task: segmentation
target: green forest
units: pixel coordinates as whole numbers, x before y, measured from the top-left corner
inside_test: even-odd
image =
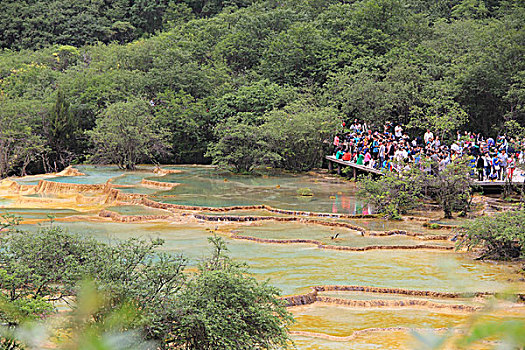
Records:
[[[242,173],[262,164],[302,172],[318,165],[329,140],[344,119],[359,118],[377,126],[387,121],[402,123],[415,133],[429,126],[447,132],[459,129],[494,135],[503,131],[504,125],[525,125],[525,2],[518,0],[229,0],[80,0],[1,0],[0,21],[0,177],[60,170],[70,164],[90,162],[115,164],[124,169],[133,169],[137,163],[211,163],[227,165]]]

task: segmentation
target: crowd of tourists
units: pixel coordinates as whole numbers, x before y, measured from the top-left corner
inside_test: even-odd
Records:
[[[381,170],[400,171],[409,169],[414,166],[420,166],[430,173],[444,170],[448,164],[461,157],[466,157],[473,168],[479,181],[514,180],[516,165],[525,163],[525,140],[516,140],[500,134],[496,139],[490,137],[485,139],[482,134],[470,132],[458,132],[452,141],[445,142],[429,128],[423,135],[410,138],[402,125],[385,124],[382,130],[374,130],[365,123],[356,119],[348,126],[343,122],[343,132],[335,136],[333,141],[334,151],[334,156],[338,159]]]

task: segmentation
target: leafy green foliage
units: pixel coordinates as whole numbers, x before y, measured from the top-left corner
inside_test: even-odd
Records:
[[[52,168],[55,172],[59,170],[58,168],[63,168],[69,165],[76,155],[74,152],[78,150],[79,132],[79,123],[76,115],[74,115],[70,109],[69,103],[66,101],[63,91],[58,90],[55,104],[51,109],[45,125],[45,134],[49,148],[46,155],[47,161],[54,165]]]
[[[109,298],[107,294],[97,289],[92,280],[86,280],[81,283],[81,287],[74,308],[51,316],[47,323],[36,320],[25,319],[23,323],[15,327],[0,326],[1,348],[6,350],[25,349],[40,349],[51,344],[58,349],[98,349],[105,350],[127,349],[146,350],[155,344],[147,341],[142,338],[139,331],[133,328],[133,320],[141,317],[141,312],[136,306],[130,303],[125,303],[119,307],[107,312]],[[1,304],[0,309],[4,311],[10,309],[9,305]],[[100,317],[100,313],[105,313],[104,318]]]
[[[50,299],[59,300],[73,294],[72,289],[77,280],[88,270],[93,267],[93,260],[98,252],[97,245],[91,240],[82,241],[75,237],[67,235],[57,228],[50,228],[30,236],[24,233],[12,230],[1,238],[3,248],[0,254],[0,286],[3,298],[13,309],[18,311],[19,316],[12,312],[1,314],[5,323],[17,323],[21,321],[21,316],[26,317],[41,314],[43,310],[51,309]]]
[[[162,28],[164,22],[173,18],[173,12],[186,6],[174,6],[176,2],[168,0],[144,1],[129,1],[119,0],[108,2],[93,1],[80,3],[72,0],[60,1],[15,1],[8,0],[3,1],[4,9],[0,18],[0,48],[20,49],[25,48],[37,48],[57,44],[80,46],[86,44],[115,41],[123,43],[139,38],[145,34],[151,34]]]
[[[170,154],[166,154],[159,159],[169,160],[173,159],[178,163],[203,163],[207,143],[211,140],[211,136],[209,129],[212,125],[212,118],[203,101],[195,99],[194,97],[181,91],[177,93],[171,91],[167,91],[158,95],[156,99],[157,103],[155,107],[155,116],[161,126],[167,131],[167,145]]]
[[[0,266],[0,318],[3,323],[13,326],[32,320],[51,317],[56,300],[70,305],[77,299],[71,323],[60,326],[66,333],[73,329],[75,336],[65,338],[67,344],[106,344],[113,335],[133,329],[138,344],[147,340],[154,340],[161,348],[177,345],[192,349],[230,348],[234,347],[270,349],[285,346],[288,339],[287,328],[292,320],[282,301],[276,298],[278,290],[249,276],[245,267],[231,260],[225,253],[227,249],[223,240],[216,237],[210,240],[215,249],[212,256],[201,263],[197,274],[187,275],[183,273],[187,261],[181,256],[156,252],[155,249],[164,243],[160,240],[146,241],[135,239],[120,242],[111,246],[65,232],[59,227],[42,227],[37,233],[20,232],[12,229],[1,237]],[[92,278],[91,283],[81,288],[80,282]]]
[[[509,211],[492,216],[484,216],[468,222],[463,225],[461,229],[464,234],[462,240],[458,241],[458,248],[465,247],[469,248],[474,247],[479,247],[483,250],[481,257],[490,259],[501,260],[508,260],[521,258],[525,257],[525,229],[523,225],[525,217],[525,210]]]
[[[445,218],[451,218],[454,211],[459,211],[461,215],[465,215],[469,211],[472,198],[472,189],[473,179],[470,174],[471,169],[468,165],[468,161],[457,159],[446,166],[443,170],[437,171],[438,165],[432,166],[435,170],[432,174],[428,174],[419,167],[404,168],[400,171],[387,171],[380,179],[374,179],[370,176],[360,178],[358,185],[359,189],[358,195],[373,206],[379,213],[384,213],[391,218],[398,218],[409,210],[415,208],[421,200],[426,197],[434,199],[444,212]],[[428,168],[432,167],[428,163]]]
[[[277,290],[264,282],[257,282],[253,277],[246,275],[247,271],[245,267],[229,259],[225,254],[228,250],[221,239],[215,236],[208,239],[214,245],[214,254],[199,265],[199,275],[189,281],[187,287],[181,294],[177,302],[177,312],[176,321],[171,332],[173,339],[169,342],[176,346],[183,345],[188,349],[273,349],[286,348],[288,339],[287,327],[293,320],[281,301],[276,299]]]
[[[215,164],[230,166],[237,172],[251,172],[255,167],[264,165],[280,167],[292,171],[304,171],[320,165],[322,158],[326,151],[324,142],[336,129],[339,119],[332,108],[321,108],[311,104],[306,99],[301,102],[295,102],[280,109],[274,109],[258,118],[252,113],[237,113],[237,117],[231,117],[224,123],[218,124],[216,131],[217,142],[210,145],[207,155],[213,159]]]
[[[99,162],[116,164],[123,169],[134,169],[136,164],[141,161],[155,159],[155,156],[164,153],[167,146],[166,139],[167,135],[166,130],[162,129],[159,124],[153,117],[147,102],[136,98],[130,101],[114,103],[107,108],[97,120],[97,124],[94,129],[88,132],[95,146],[94,158]]]
[[[411,116],[411,122],[408,127],[417,127],[423,130],[426,129],[434,130],[441,139],[444,139],[446,135],[456,130],[459,130],[467,121],[468,117],[466,112],[462,110],[458,103],[451,99],[443,98],[434,98],[427,102],[425,107],[413,106],[410,112]]]
[[[309,188],[300,188],[297,190],[297,194],[300,196],[313,196],[313,193],[311,189]]]
[[[304,171],[320,166],[324,155],[327,151],[325,142],[337,129],[340,119],[334,109],[318,107],[308,99],[304,98],[279,110],[274,110],[265,116],[266,122],[261,128],[268,134],[268,152],[276,155],[276,166],[293,171]]]
[[[227,1],[168,0],[91,2],[59,1],[7,1],[0,16],[0,46],[21,51],[0,51],[0,176],[58,170],[70,162],[103,159],[101,153],[90,159],[94,151],[85,135],[99,134],[108,111],[138,99],[151,103],[144,115],[153,116],[155,128],[170,131],[162,144],[171,154],[148,148],[144,155],[130,157],[156,162],[225,162],[212,157],[222,155],[215,148],[224,135],[217,129],[234,127],[232,120],[257,127],[268,122],[266,130],[252,130],[246,136],[240,126],[236,138],[249,142],[255,149],[268,146],[266,153],[254,152],[253,156],[266,158],[263,162],[293,170],[305,170],[318,165],[318,156],[300,153],[313,147],[313,139],[303,140],[302,133],[308,126],[294,134],[291,129],[295,122],[283,123],[291,140],[298,140],[294,150],[275,149],[284,140],[275,129],[285,114],[297,114],[297,120],[329,121],[335,115],[345,119],[357,117],[377,126],[386,120],[411,126],[409,134],[430,126],[438,136],[445,136],[458,127],[490,135],[513,128],[503,126],[505,121],[515,122],[519,127],[525,126],[523,53],[525,7],[521,1],[453,0],[426,1],[406,0],[314,1],[298,0],[280,2],[243,0]],[[106,157],[105,161],[129,163]],[[240,171],[254,167],[245,163]],[[144,140],[151,137],[147,126]],[[304,159],[304,167],[293,162]]]
[[[358,196],[365,200],[374,207],[377,212],[382,213],[392,219],[400,219],[400,215],[405,213],[409,210],[415,208],[423,197],[423,189],[424,175],[418,170],[409,170],[400,172],[386,172],[380,179],[375,179],[370,176],[360,178],[358,184]]]
[[[35,125],[32,123],[34,119],[31,116],[39,112],[33,107],[31,102],[26,103],[7,101],[0,97],[0,124],[3,126],[0,130],[0,177],[5,177],[12,174],[19,168],[21,174],[25,174],[26,169],[30,162],[37,159],[44,149],[45,145],[42,137],[35,132]]]
[[[215,132],[218,141],[210,145],[206,155],[212,158],[214,163],[218,165],[231,168],[238,173],[244,173],[251,172],[257,166],[265,164],[271,161],[275,157],[268,152],[267,139],[261,126],[257,126],[252,124],[239,122],[236,118],[228,118],[225,123],[220,124],[216,127]]]
[[[517,348],[525,346],[525,321],[518,319],[508,319],[501,321],[486,321],[477,322],[470,328],[469,333],[458,341],[458,345],[463,348],[468,348],[487,339],[497,338],[502,340],[502,343],[511,348]]]
[[[463,160],[459,159],[447,165],[446,168],[438,172],[432,176],[428,184],[431,194],[436,200],[444,212],[446,218],[452,218],[453,211],[459,211],[463,216],[469,211],[472,197],[472,187],[474,180],[470,174],[471,169],[468,164],[468,160]]]

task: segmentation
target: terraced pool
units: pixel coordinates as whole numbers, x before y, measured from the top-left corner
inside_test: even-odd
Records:
[[[374,211],[357,199],[354,185],[317,174],[303,175],[279,174],[264,176],[236,176],[207,167],[184,166],[170,167],[181,172],[160,177],[154,174],[152,167],[142,166],[135,172],[125,172],[112,167],[81,166],[79,170],[86,176],[68,177],[15,179],[20,185],[37,185],[40,180],[72,185],[64,195],[57,186],[53,193],[20,189],[18,193],[0,192],[0,211],[18,214],[23,220],[22,229],[37,230],[40,225],[50,225],[50,214],[54,225],[61,225],[74,233],[108,242],[133,237],[165,239],[164,251],[185,254],[195,264],[210,252],[207,237],[215,233],[224,237],[234,258],[246,262],[257,278],[269,281],[286,295],[310,293],[312,287],[329,285],[368,286],[437,292],[495,292],[510,289],[525,292],[525,284],[511,264],[481,262],[472,259],[469,255],[451,250],[413,248],[422,244],[440,247],[453,247],[450,229],[431,230],[424,227],[422,220],[394,222],[372,217],[362,218],[352,217],[353,213],[369,215]],[[318,293],[331,300],[371,301],[368,307],[319,302],[290,308],[298,321],[292,328],[292,336],[298,349],[371,349],[414,348],[410,328],[437,330],[461,325],[468,319],[469,313],[456,311],[446,305],[480,306],[483,301],[458,298],[453,299],[393,294],[332,292]],[[216,210],[221,207],[258,205],[281,209],[325,213],[340,217],[293,215],[256,208],[242,207],[222,212]],[[525,309],[518,304],[495,312],[487,317],[525,317]],[[144,178],[155,181],[181,184],[170,190],[154,189],[140,185]],[[425,300],[439,308],[411,305],[392,307],[392,301]],[[324,249],[325,245],[340,247],[357,247],[384,246],[387,248],[362,251]],[[108,188],[92,190],[88,185],[105,184],[109,182],[122,196]],[[309,187],[315,195],[311,197],[300,197],[297,190]],[[354,229],[322,224],[345,223],[361,227]],[[103,209],[117,214],[112,218],[98,214]],[[395,230],[401,233],[385,236],[372,234]],[[281,242],[283,240],[311,240],[319,243]],[[217,221],[208,221],[197,215],[214,216]],[[157,215],[171,215],[168,219],[154,220]],[[199,206],[204,208],[180,208],[172,205]],[[442,235],[446,238],[429,240],[428,236]],[[87,185],[74,194],[75,185]],[[383,301],[383,307],[374,307],[374,301]],[[252,237],[259,240],[239,239],[238,235]],[[245,218],[240,221],[230,221],[227,217]],[[315,225],[307,218],[324,221]],[[137,223],[124,222],[136,217]],[[167,206],[165,210],[158,209],[164,202]],[[148,206],[150,198],[157,206]]]

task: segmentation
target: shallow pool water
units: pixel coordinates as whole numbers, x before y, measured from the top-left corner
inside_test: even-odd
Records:
[[[224,235],[232,256],[241,261],[246,261],[252,272],[261,279],[270,278],[272,284],[281,289],[286,295],[307,292],[310,286],[332,284],[361,285],[442,291],[495,291],[509,285],[508,279],[514,279],[513,269],[505,264],[481,263],[470,259],[461,254],[450,252],[436,252],[408,250],[355,252],[322,250],[310,245],[290,245],[257,243],[232,239]],[[206,239],[213,234],[201,226],[163,223],[137,224],[77,221],[59,223],[71,232],[96,238],[107,242],[134,237],[140,237],[146,239],[161,238],[165,240],[163,250],[183,254],[191,259],[192,264],[196,264],[198,260],[210,253],[210,246]],[[26,229],[35,229],[27,225]]]
[[[384,237],[368,236],[364,236],[358,231],[335,227],[329,227],[313,224],[297,223],[263,222],[239,228],[233,231],[239,235],[246,235],[260,238],[277,239],[306,239],[317,240],[324,244],[357,247],[389,245],[406,245],[410,246],[423,244],[428,245],[450,246],[454,245],[447,241],[426,241],[402,235],[395,235]]]
[[[256,176],[234,175],[216,170],[209,167],[192,167],[190,168],[178,168],[185,170],[179,174],[171,174],[163,177],[162,181],[180,183],[181,185],[166,193],[176,197],[162,200],[169,203],[217,207],[223,206],[264,204],[284,209],[341,213],[367,213],[372,210],[355,198],[355,187],[347,182],[335,180],[328,180],[318,176],[283,174],[278,174],[270,176]],[[310,188],[314,195],[307,197],[297,195],[300,188]]]
[[[340,337],[349,336],[355,331],[372,328],[384,328],[399,327],[433,329],[454,326],[458,325],[466,320],[470,316],[466,314],[455,314],[448,312],[441,312],[425,310],[397,308],[387,309],[382,309],[340,308],[335,306],[317,305],[302,307],[298,310],[294,310],[294,315],[299,321],[293,329],[299,331],[320,332],[331,335]],[[344,312],[336,312],[339,309]]]
[[[0,208],[0,215],[9,214],[14,215],[23,219],[42,219],[63,218],[73,216],[82,215],[86,215],[86,213],[80,212],[75,210],[67,209],[53,209],[31,208]]]
[[[139,205],[120,205],[116,206],[112,206],[108,207],[106,209],[123,215],[166,215],[167,211],[147,207]]]
[[[398,300],[402,301],[411,300],[415,300],[428,301],[440,304],[451,305],[458,305],[456,304],[477,306],[484,304],[484,299],[479,298],[475,299],[467,298],[434,298],[426,296],[417,296],[398,294],[376,293],[366,293],[342,291],[330,291],[326,292],[319,292],[319,296],[324,296],[332,298],[348,300]]]
[[[410,332],[392,329],[385,331],[369,331],[377,328],[394,328],[399,327],[416,329],[415,332],[425,335],[436,329],[462,326],[469,320],[470,315],[463,313],[452,313],[448,311],[440,311],[420,309],[409,309],[401,308],[379,309],[342,308],[334,306],[316,304],[294,308],[293,313],[298,322],[292,328],[296,331],[327,334],[340,339],[337,341],[305,336],[293,336],[300,349],[421,349],[422,347],[416,343]],[[518,319],[522,316],[517,312],[494,311],[491,315],[483,316],[481,320],[492,321],[504,318]],[[481,343],[473,346],[468,349],[492,349],[492,344],[485,344]],[[348,340],[342,338],[351,336],[357,331],[355,338]]]
[[[124,215],[165,215],[164,211],[126,203],[102,204],[80,216],[84,208],[72,200],[70,209],[58,210],[50,207],[21,209],[9,208],[10,212],[21,216],[30,223],[32,219],[45,219],[51,214],[59,220],[52,225],[60,225],[73,233],[111,243],[132,237],[145,239],[162,238],[165,242],[162,250],[176,254],[183,254],[190,259],[190,266],[194,266],[212,251],[206,239],[215,233],[225,238],[231,257],[245,262],[257,279],[266,280],[281,290],[284,296],[310,292],[312,285],[358,285],[449,292],[499,291],[507,289],[525,291],[525,284],[516,272],[517,268],[509,264],[476,261],[467,255],[452,251],[430,250],[376,250],[358,252],[320,249],[312,244],[283,244],[261,243],[230,238],[231,233],[268,239],[293,239],[298,238],[318,240],[325,244],[358,247],[374,245],[415,245],[426,244],[451,246],[452,242],[422,240],[400,235],[385,237],[364,237],[357,231],[340,228],[296,222],[263,221],[248,223],[216,223],[191,220],[186,223],[174,222],[118,223],[99,218],[98,211],[103,207]],[[145,166],[134,172],[126,172],[113,167],[82,166],[78,168],[87,176],[54,178],[49,181],[85,184],[105,183],[110,179],[122,192],[146,194],[152,200],[170,203],[216,207],[265,204],[276,208],[330,213],[365,214],[373,211],[356,198],[355,184],[316,175],[277,174],[265,176],[242,176],[229,174],[210,167],[179,166],[169,167],[183,172],[159,177],[152,173],[153,168]],[[459,325],[466,321],[468,314],[412,308],[386,309],[350,308],[316,303],[291,309],[298,320],[292,330],[344,337],[363,329],[379,327],[394,327],[439,328]],[[298,335],[293,336],[298,349],[407,349],[412,338],[408,332],[391,331],[380,333],[365,333],[349,341],[338,341]],[[431,230],[423,227],[421,221],[404,221],[396,222],[379,219],[321,219],[348,222],[369,231],[403,230],[431,235],[452,234],[450,230]],[[415,298],[396,295],[326,292],[321,294],[337,298],[360,300]],[[200,211],[209,215],[265,216],[289,216],[261,210],[237,210],[229,212]],[[158,181],[182,184],[169,191],[147,188],[140,184],[143,178]],[[424,298],[434,302],[473,305],[470,300],[443,300]],[[297,194],[299,188],[309,187],[315,194],[311,197],[302,197]],[[40,226],[25,224],[20,227],[31,231],[37,230]],[[0,205],[12,203],[10,198],[0,198]],[[520,310],[511,317],[525,317],[525,313]]]

